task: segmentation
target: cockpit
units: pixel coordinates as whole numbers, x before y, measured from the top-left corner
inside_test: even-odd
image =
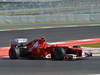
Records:
[[[32,47],[34,48],[35,47],[39,46],[39,42],[38,41],[34,43]]]

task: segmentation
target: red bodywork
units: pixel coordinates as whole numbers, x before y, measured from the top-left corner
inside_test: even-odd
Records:
[[[44,38],[39,38],[41,39],[36,39],[32,41],[25,45],[23,46],[27,48],[27,52],[29,56],[34,57],[45,57],[47,55],[52,53],[55,49],[56,48],[58,47],[65,48],[63,49],[67,51],[68,50],[72,52],[76,55],[78,56],[76,57],[81,57],[82,55],[82,49],[80,48],[70,48],[68,45],[67,47],[65,43],[65,45],[63,44],[64,45],[58,44],[49,44],[51,43],[48,44],[46,43]],[[67,52],[65,56],[67,57]],[[37,43],[37,44],[36,45],[36,43]]]
[[[81,57],[82,57],[83,53],[82,55],[82,49],[80,48],[76,48],[70,47],[65,44],[57,43],[51,43],[45,42],[45,39],[43,38],[38,38],[40,39],[36,39],[30,42],[25,44],[26,43],[22,43],[16,44],[16,39],[14,43],[14,41],[12,41],[11,47],[9,51],[9,55],[11,59],[16,59],[20,57],[18,56],[22,57],[26,57],[37,58],[42,58],[40,57],[45,58],[47,57],[45,56],[51,55],[51,58],[54,59],[68,59],[74,57],[74,58]]]

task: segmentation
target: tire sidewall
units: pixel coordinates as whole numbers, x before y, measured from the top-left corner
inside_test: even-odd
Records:
[[[63,60],[64,58],[65,52],[64,48],[62,48],[58,47],[60,48],[55,48],[54,52],[51,54],[52,59],[57,60]]]
[[[20,56],[20,52],[19,48],[10,48],[9,53],[10,60],[11,59],[18,59]]]

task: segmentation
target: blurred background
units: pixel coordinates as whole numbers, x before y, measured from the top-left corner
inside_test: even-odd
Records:
[[[99,24],[100,22],[100,0],[0,0],[0,25],[11,25],[9,24],[15,25],[19,24],[23,25],[28,24],[64,24],[68,25],[77,24]]]

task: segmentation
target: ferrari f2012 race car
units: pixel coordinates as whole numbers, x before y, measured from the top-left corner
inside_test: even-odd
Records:
[[[61,60],[68,59],[66,60],[72,59],[76,59],[85,58],[93,55],[91,54],[93,53],[87,53],[82,50],[83,49],[78,46],[76,46],[70,47],[65,44],[61,44],[60,42],[56,43],[52,43],[46,42],[44,38],[42,38],[36,39],[28,43],[27,44],[27,39],[19,38],[21,39],[15,39],[11,41],[11,46],[9,51],[9,55],[10,59],[15,59],[24,58],[28,58],[39,59],[37,58],[44,59],[50,59],[57,60]]]

